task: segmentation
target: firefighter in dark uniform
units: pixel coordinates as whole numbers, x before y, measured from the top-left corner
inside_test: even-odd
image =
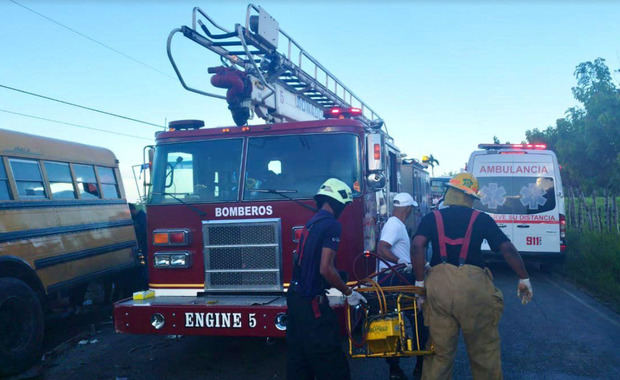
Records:
[[[498,325],[503,309],[503,296],[501,291],[494,286],[491,273],[485,266],[481,251],[481,243],[486,239],[491,249],[496,252],[501,252],[506,261],[520,278],[517,289],[517,294],[525,304],[531,300],[533,293],[528,274],[518,251],[489,215],[472,209],[474,199],[479,198],[477,178],[468,173],[460,173],[450,180],[444,202],[447,207],[432,212],[424,217],[413,240],[412,249],[412,258],[416,279],[415,286],[426,287],[426,300],[419,296],[418,304],[423,303],[424,321],[430,332],[430,343],[435,347],[434,354],[424,358],[422,380],[448,380],[452,378],[452,371],[457,349],[459,330],[463,332],[473,378],[477,380],[502,380],[500,341]],[[424,267],[426,246],[432,240],[433,254],[429,271],[425,281]]]
[[[334,311],[330,307],[324,292],[333,286],[346,296],[348,304],[353,306],[366,301],[362,295],[348,287],[339,274],[334,265],[334,261],[340,240],[341,226],[337,219],[345,208],[352,200],[352,190],[343,182],[334,178],[330,178],[322,184],[318,192],[314,197],[319,210],[305,225],[294,260],[293,278],[287,294],[288,315],[286,336],[287,346],[287,380],[329,380],[350,380],[350,374],[347,359],[342,350],[338,322]]]

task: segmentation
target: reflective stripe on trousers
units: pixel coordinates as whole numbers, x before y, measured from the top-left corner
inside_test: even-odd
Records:
[[[502,380],[500,339],[498,325],[503,309],[503,297],[501,291],[493,285],[491,271],[476,266],[464,265],[459,267],[449,264],[441,264],[431,268],[425,283],[427,295],[423,308],[425,324],[429,327],[430,336],[429,343],[434,345],[435,354],[425,357],[422,380],[451,380],[458,341],[459,328],[462,330],[470,362],[473,378],[477,380]]]

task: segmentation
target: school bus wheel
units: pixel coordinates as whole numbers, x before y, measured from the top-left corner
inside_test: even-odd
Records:
[[[44,330],[44,323],[42,307],[38,297],[34,291],[22,281],[14,278],[0,278],[0,376],[18,373],[27,369],[39,360]]]

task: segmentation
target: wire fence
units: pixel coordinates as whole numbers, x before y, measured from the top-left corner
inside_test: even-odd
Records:
[[[586,194],[579,188],[568,188],[565,199],[567,226],[580,231],[590,231],[607,232],[616,234],[620,234],[620,227],[618,223],[618,196],[608,190],[598,191],[594,191],[590,194]]]

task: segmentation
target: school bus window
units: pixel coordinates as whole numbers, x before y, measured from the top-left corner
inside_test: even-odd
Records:
[[[0,158],[0,200],[10,200],[11,196],[9,188],[8,180],[4,166],[4,164],[1,157]]]
[[[97,167],[98,176],[100,181],[103,198],[111,198],[116,199],[121,198],[118,191],[117,182],[115,177],[113,168],[105,167]]]
[[[38,161],[31,160],[11,159],[9,161],[15,180],[19,198],[28,199],[43,199],[47,198]]]
[[[75,199],[76,195],[68,163],[50,162],[44,162],[51,191],[51,195],[53,199]]]
[[[76,177],[76,181],[78,184],[78,190],[82,199],[96,199],[100,198],[97,183],[93,166],[87,165],[73,164],[74,173]]]

